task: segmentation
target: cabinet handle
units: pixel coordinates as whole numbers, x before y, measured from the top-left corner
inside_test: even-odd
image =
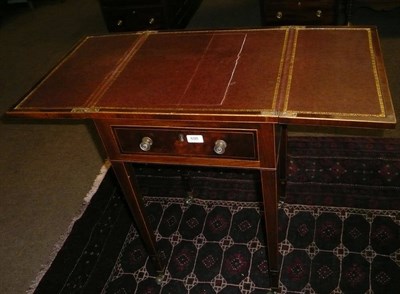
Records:
[[[317,10],[316,13],[316,15],[319,19],[322,15],[322,11],[321,10]]]
[[[215,153],[221,155],[222,153],[223,155],[227,146],[227,143],[223,140],[218,140],[215,142],[214,151]]]
[[[152,139],[148,137],[144,137],[143,136],[142,141],[139,146],[141,150],[145,151],[149,151],[150,150],[153,143]]]
[[[279,10],[276,14],[276,18],[279,19],[281,19],[283,17],[283,13],[280,11]]]
[[[122,26],[123,25],[123,21],[122,20],[118,20],[117,22],[117,26]]]
[[[148,23],[151,25],[155,22],[155,19],[154,18],[150,18]]]

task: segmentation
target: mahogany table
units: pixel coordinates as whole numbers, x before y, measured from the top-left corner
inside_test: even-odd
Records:
[[[326,125],[342,127],[360,127],[383,128],[394,127],[396,122],[376,29],[372,27],[279,27],[266,29],[160,32],[145,32],[86,37],[9,112],[9,116],[44,119],[88,119],[94,122],[150,256],[159,272],[163,273],[164,267],[158,255],[154,233],[149,226],[142,199],[137,187],[132,163],[146,163],[252,169],[259,171],[267,240],[269,270],[272,288],[277,288],[279,274],[277,225],[278,193],[284,193],[287,125]]]

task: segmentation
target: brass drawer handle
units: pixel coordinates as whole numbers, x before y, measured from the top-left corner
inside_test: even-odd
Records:
[[[214,151],[215,153],[221,155],[222,153],[223,155],[227,146],[227,143],[223,140],[218,140],[215,142]]]
[[[141,150],[145,151],[149,151],[150,150],[153,143],[152,139],[148,137],[144,137],[143,136],[142,141],[139,146]]]

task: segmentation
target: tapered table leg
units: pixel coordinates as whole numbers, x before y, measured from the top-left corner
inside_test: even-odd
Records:
[[[139,192],[135,180],[135,176],[131,164],[118,161],[112,161],[112,167],[115,173],[125,197],[138,230],[147,250],[152,262],[156,269],[159,275],[158,279],[162,279],[162,275],[164,274],[164,265],[160,258],[156,244],[154,231],[152,229],[145,210],[142,197]]]
[[[286,194],[287,171],[288,164],[287,159],[287,152],[288,134],[287,127],[288,126],[285,125],[281,126],[281,138],[279,148],[279,156],[277,166],[278,164],[279,178],[279,184],[280,182],[279,190],[279,194],[280,198],[284,198]],[[278,200],[279,202],[279,197]]]
[[[265,220],[267,245],[270,280],[270,284],[272,288],[278,288],[279,275],[278,254],[278,201],[277,172],[276,170],[260,170],[261,184],[263,199],[264,220]]]

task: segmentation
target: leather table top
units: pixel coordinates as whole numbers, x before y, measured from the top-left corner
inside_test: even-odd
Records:
[[[198,115],[202,117],[222,116],[229,117],[246,117],[251,120],[269,121],[288,124],[393,127],[396,121],[382,57],[377,30],[373,27],[279,27],[260,29],[201,31],[155,32],[154,31],[86,37],[39,83],[33,88],[9,114],[13,116],[41,118],[93,118],[106,117],[177,116]]]

